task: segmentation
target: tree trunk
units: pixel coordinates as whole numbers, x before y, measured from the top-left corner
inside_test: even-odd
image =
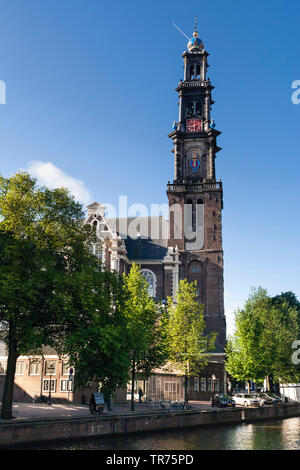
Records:
[[[184,380],[184,384],[185,398],[184,398],[186,403],[188,403],[188,398],[189,400],[188,393],[188,377],[189,376],[185,375]]]
[[[250,394],[250,381],[247,381],[247,384],[248,394]]]
[[[135,379],[135,359],[133,359],[132,362],[132,375],[131,392],[131,411],[135,411],[134,393]]]
[[[1,417],[3,419],[12,419],[12,407],[13,399],[14,381],[15,373],[17,358],[17,343],[15,339],[15,331],[10,321],[9,328],[8,356],[7,369],[5,380],[3,396],[2,400]]]

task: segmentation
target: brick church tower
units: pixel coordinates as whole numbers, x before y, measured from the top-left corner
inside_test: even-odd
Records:
[[[180,80],[177,90],[179,98],[179,120],[173,124],[173,130],[169,135],[174,145],[172,150],[174,157],[174,181],[168,184],[167,195],[169,200],[170,218],[170,238],[167,245],[178,249],[180,262],[179,273],[179,279],[185,278],[189,281],[197,281],[198,302],[205,305],[205,317],[207,328],[207,332],[214,331],[218,333],[216,348],[216,352],[223,353],[226,339],[226,323],[224,313],[222,226],[223,192],[221,181],[216,181],[215,162],[216,154],[221,150],[217,145],[217,137],[221,133],[215,129],[215,124],[211,117],[211,108],[213,104],[212,93],[213,88],[207,75],[208,64],[207,59],[208,55],[195,27],[193,37],[188,41],[187,50],[182,55],[184,63],[184,81]]]

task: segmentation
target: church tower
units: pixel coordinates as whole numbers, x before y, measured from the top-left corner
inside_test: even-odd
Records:
[[[209,55],[199,37],[195,26],[193,37],[188,41],[187,50],[182,54],[184,65],[184,79],[180,81],[176,89],[179,99],[179,115],[178,122],[174,122],[173,130],[168,136],[173,140],[174,168],[174,179],[172,183],[168,183],[167,195],[169,200],[170,220],[170,237],[168,246],[178,249],[180,262],[179,279],[185,278],[189,281],[197,281],[198,302],[205,305],[205,319],[207,327],[207,332],[216,331],[218,335],[216,342],[216,352],[223,353],[226,339],[226,323],[224,313],[222,226],[223,192],[221,180],[216,180],[215,160],[217,152],[221,150],[217,145],[217,138],[221,133],[215,129],[215,123],[211,115],[213,102],[211,93],[214,88],[207,77],[208,63],[207,59]]]

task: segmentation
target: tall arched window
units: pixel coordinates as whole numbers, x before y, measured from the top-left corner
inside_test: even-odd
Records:
[[[148,270],[142,270],[141,273],[144,277],[147,282],[148,286],[148,290],[149,294],[151,297],[155,297],[156,295],[156,277],[154,273],[152,271]]]
[[[95,256],[102,261],[103,261],[103,247],[101,242],[97,242],[99,243],[92,243],[90,247],[89,248],[90,253]]]

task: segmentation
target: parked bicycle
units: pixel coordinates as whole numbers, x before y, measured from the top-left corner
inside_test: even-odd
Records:
[[[49,397],[47,396],[39,395],[41,396],[35,395],[33,398],[33,403],[40,403],[49,404],[50,400],[49,402]]]

